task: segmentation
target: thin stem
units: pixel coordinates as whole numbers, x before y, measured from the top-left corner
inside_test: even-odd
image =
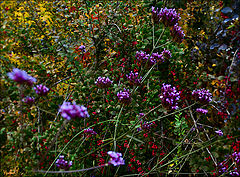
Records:
[[[118,121],[120,116],[123,109],[123,105],[122,105],[119,113],[117,119],[115,126],[114,137],[113,139],[114,143],[114,152],[116,149],[116,133],[117,135],[116,131],[117,133]]]

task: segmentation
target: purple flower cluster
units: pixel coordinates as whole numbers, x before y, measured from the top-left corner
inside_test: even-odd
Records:
[[[30,86],[32,86],[34,82],[35,83],[36,82],[36,78],[33,77],[27,74],[26,71],[21,70],[17,68],[14,68],[12,72],[10,72],[7,74],[9,78],[20,84],[24,84],[25,83]]]
[[[120,103],[127,104],[129,104],[131,101],[131,94],[129,90],[124,89],[124,90],[117,93],[117,97],[118,97]]]
[[[69,169],[72,165],[72,161],[69,161],[69,162],[65,160],[64,161],[64,157],[65,156],[61,155],[60,154],[59,159],[57,159],[55,163],[58,168],[66,170],[70,170]]]
[[[84,133],[91,135],[96,135],[97,134],[93,129],[89,128],[87,129],[86,130],[85,128]]]
[[[82,45],[77,48],[77,49],[81,51],[83,53],[87,52],[86,51],[85,48],[87,48],[83,45]]]
[[[176,89],[175,87],[171,87],[171,86],[172,85],[168,84],[163,83],[163,85],[161,89],[161,93],[162,92],[160,96],[161,102],[162,100],[162,105],[168,109],[172,109],[174,110],[178,109],[178,104],[177,102],[180,98],[180,94]]]
[[[127,78],[130,82],[130,84],[135,85],[140,85],[142,78],[143,77],[139,77],[138,79],[138,72],[133,73],[132,71],[127,75],[126,76]]]
[[[95,83],[99,88],[106,88],[110,86],[113,82],[107,77],[98,77]]]
[[[41,85],[36,85],[38,86],[34,87],[34,89],[36,93],[37,94],[41,96],[47,95],[48,91],[49,93],[49,87],[48,89],[45,85],[39,84]]]
[[[228,171],[227,170],[229,165],[228,164],[230,161],[231,158],[234,165],[235,163],[235,167],[233,167],[233,168],[230,172],[229,174],[232,176],[240,176],[240,152],[235,152],[233,153],[232,154],[227,156],[228,158],[223,161],[224,162],[219,163],[218,167],[218,171],[219,175],[223,174],[224,173],[228,173]]]
[[[108,164],[111,164],[115,166],[124,165],[125,163],[123,157],[122,159],[122,154],[117,152],[112,151],[108,151],[108,155],[110,156],[110,160],[109,160]]]
[[[83,106],[76,105],[75,101],[72,105],[70,102],[64,102],[60,108],[59,112],[61,113],[62,117],[68,120],[70,120],[76,118],[83,118],[90,117],[87,111],[87,108]]]
[[[200,108],[198,108],[197,107],[196,112],[204,114],[207,114],[208,112],[208,110]]]
[[[24,98],[21,100],[25,103],[30,105],[34,103],[35,102],[35,98],[34,97],[30,97],[28,96]]]
[[[153,125],[153,123],[149,123],[145,121],[144,122],[143,124],[141,121],[141,126],[142,130],[149,131],[150,130],[152,125]]]
[[[216,133],[220,136],[223,136],[223,132],[220,130],[214,132]]]
[[[163,63],[165,60],[163,55],[162,54],[158,54],[158,52],[154,53],[152,53],[152,57],[156,60],[155,61],[159,63]]]
[[[147,63],[151,66],[157,62],[155,58],[152,56],[151,56],[145,52],[141,51],[137,51],[135,57],[139,62],[143,64]]]
[[[170,59],[172,57],[171,52],[168,50],[166,50],[165,47],[161,54],[163,56],[165,57],[163,58]]]
[[[175,9],[169,9],[165,7],[166,8],[161,8],[159,12],[158,8],[152,7],[152,17],[155,24],[156,22],[156,24],[160,22],[162,22],[166,27],[170,27],[176,24],[180,19],[180,14],[177,13]]]
[[[171,36],[173,37],[173,41],[178,42],[176,43],[181,43],[185,35],[183,29],[182,31],[180,26],[177,25],[179,24],[175,24],[174,26],[170,31]]]
[[[204,103],[208,103],[212,101],[212,95],[209,91],[209,90],[204,89],[201,89],[197,90],[193,90],[192,92],[193,98],[194,96],[196,100],[201,102]]]

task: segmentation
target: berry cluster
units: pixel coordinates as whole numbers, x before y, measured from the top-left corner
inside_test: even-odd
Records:
[[[61,155],[60,154],[59,159],[57,159],[55,163],[58,168],[66,170],[70,170],[69,169],[72,165],[72,161],[69,161],[69,162],[65,160],[64,161],[64,157],[65,156]]]
[[[125,163],[123,157],[122,159],[122,154],[117,152],[109,151],[108,152],[109,157],[110,155],[110,159],[108,163],[109,164],[111,164],[115,166],[124,165]]]
[[[99,88],[108,88],[113,82],[107,77],[98,77],[95,83]]]
[[[33,77],[27,74],[26,71],[21,70],[17,68],[14,68],[13,71],[7,74],[9,78],[20,84],[24,84],[25,83],[30,86],[34,85],[32,84],[36,82],[36,78]]]
[[[172,85],[163,83],[163,85],[161,89],[162,94],[161,92],[160,98],[162,102],[162,104],[165,108],[174,110],[178,109],[178,104],[177,102],[180,98],[180,94],[176,89],[175,87],[171,87],[171,86]]]
[[[90,117],[87,111],[87,108],[83,106],[76,105],[75,101],[72,105],[70,102],[64,102],[60,108],[59,112],[61,113],[62,117],[68,120],[70,120],[76,118],[83,118]]]

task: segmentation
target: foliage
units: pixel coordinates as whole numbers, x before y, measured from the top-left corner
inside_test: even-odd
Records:
[[[238,163],[231,158],[239,151],[239,97],[240,85],[238,68],[240,55],[239,46],[239,21],[236,17],[239,4],[228,2],[218,4],[214,1],[188,1],[188,3],[165,1],[72,1],[30,1],[5,1],[0,3],[1,10],[0,47],[1,67],[0,136],[1,174],[7,176],[40,176],[44,175],[55,176],[59,173],[68,176],[106,176],[140,175],[144,176],[194,174],[219,176],[232,174],[239,169]],[[181,17],[179,24],[185,34],[184,41],[177,40],[173,32],[174,24],[158,22],[152,19],[152,6],[159,9],[164,8],[183,7],[177,10]],[[22,83],[12,77],[8,77],[13,68],[18,68],[28,75]],[[209,89],[207,96],[214,96],[210,102],[201,102],[201,94],[195,96],[192,91]],[[209,112],[203,115],[195,109],[204,108]],[[27,84],[28,78],[37,78],[36,83]],[[135,54],[143,53],[146,60],[140,60]],[[224,135],[220,137],[216,134],[216,130],[222,130]],[[163,89],[168,83],[173,89]],[[164,55],[164,51],[169,51],[171,55]],[[229,168],[224,172],[220,171],[225,167]],[[173,104],[174,109],[170,109]]]

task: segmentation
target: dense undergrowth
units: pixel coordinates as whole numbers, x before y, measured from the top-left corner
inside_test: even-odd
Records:
[[[0,47],[1,58],[0,133],[1,158],[0,163],[2,176],[167,176],[190,175],[213,176],[240,176],[240,154],[239,149],[240,139],[239,106],[240,78],[239,68],[240,62],[239,1],[130,1],[70,1],[4,1],[0,3],[1,10]]]

